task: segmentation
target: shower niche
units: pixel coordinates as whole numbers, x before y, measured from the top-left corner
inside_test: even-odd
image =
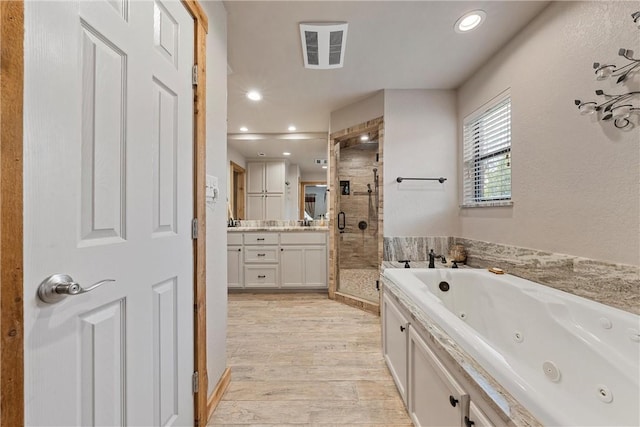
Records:
[[[379,293],[377,288],[382,246],[382,220],[380,216],[382,203],[382,118],[369,122],[366,127],[360,126],[343,131],[344,135],[332,134],[332,160],[331,181],[336,189],[332,202],[335,217],[340,219],[338,226],[334,228],[334,258],[330,264],[334,270],[334,278],[333,289],[341,300],[377,312],[379,305]]]

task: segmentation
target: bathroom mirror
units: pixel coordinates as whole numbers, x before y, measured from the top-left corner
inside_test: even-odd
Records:
[[[300,202],[299,219],[317,220],[325,218],[328,211],[327,196],[327,183],[319,181],[300,182],[300,193],[299,198]]]

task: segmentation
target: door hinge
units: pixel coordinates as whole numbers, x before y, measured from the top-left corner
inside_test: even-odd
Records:
[[[198,237],[198,220],[199,219],[195,218],[193,219],[192,220],[192,239],[196,240]]]
[[[198,84],[198,65],[196,64],[194,64],[192,68],[192,85],[197,86]]]
[[[194,394],[199,392],[199,375],[198,371],[195,371],[192,376],[192,391]]]

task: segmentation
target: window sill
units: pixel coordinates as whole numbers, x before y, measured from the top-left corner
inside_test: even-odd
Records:
[[[461,208],[473,208],[496,207],[509,207],[513,206],[513,201],[509,200],[502,200],[504,201],[482,202],[470,204],[465,204],[458,206]]]

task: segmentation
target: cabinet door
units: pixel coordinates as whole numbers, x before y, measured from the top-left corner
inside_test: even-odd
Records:
[[[279,220],[284,218],[284,195],[280,195],[266,194],[264,200],[264,218],[261,219],[270,220]]]
[[[260,162],[248,162],[247,165],[247,193],[261,193],[265,191],[265,184],[264,180],[265,174],[265,164]]]
[[[469,398],[430,349],[412,327],[409,334],[409,413],[416,427],[425,426],[443,427],[462,426],[463,416],[467,416],[468,410]]]
[[[228,268],[227,275],[228,288],[241,288],[244,286],[243,279],[243,274],[242,247],[237,245],[231,246],[231,245],[227,247],[227,264]]]
[[[304,249],[300,247],[294,247],[296,246],[288,247],[285,246],[281,248],[281,256],[280,260],[281,264],[282,287],[302,287],[304,284]]]
[[[469,415],[465,421],[465,425],[472,425],[475,427],[494,427],[494,425],[482,411],[471,401],[469,409]]]
[[[260,220],[264,219],[265,212],[264,211],[264,202],[265,196],[262,194],[247,194],[247,200],[246,219],[251,220]]]
[[[265,191],[269,193],[284,193],[285,183],[285,166],[284,162],[270,162],[265,164],[264,180],[265,187]]]
[[[304,285],[308,287],[328,287],[327,278],[327,255],[326,246],[307,246],[304,251],[304,260],[305,281]]]
[[[408,329],[409,322],[388,296],[384,294],[382,309],[383,345],[383,355],[402,398],[405,403],[407,403],[407,361]]]

